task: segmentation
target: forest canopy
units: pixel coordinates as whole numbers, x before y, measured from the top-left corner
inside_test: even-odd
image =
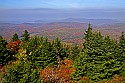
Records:
[[[1,35],[0,38],[0,64],[3,68],[2,75],[3,80],[1,81],[4,83],[85,83],[102,82],[115,83],[113,82],[124,83],[125,81],[125,35],[123,31],[118,41],[112,39],[108,36],[104,36],[98,31],[94,31],[93,32],[92,27],[89,23],[88,29],[85,32],[85,33],[83,37],[84,41],[82,47],[77,45],[69,45],[60,41],[59,37],[52,41],[50,41],[46,38],[37,36],[30,37],[30,34],[26,29],[22,35],[22,39],[19,39],[18,34],[15,33],[12,38],[12,42],[7,42]]]

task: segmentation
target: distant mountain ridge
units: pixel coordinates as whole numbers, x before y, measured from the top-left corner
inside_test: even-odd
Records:
[[[120,23],[125,23],[124,21],[122,21],[115,19],[94,19],[80,18],[65,18],[67,19],[55,20],[48,21],[38,20],[34,21],[34,23],[47,23],[60,22],[72,22],[85,23],[89,23],[95,25],[102,25],[107,24]]]
[[[93,19],[79,18],[68,18],[66,19],[60,20],[60,22],[77,22],[88,23],[96,25],[100,25],[107,24],[115,23],[119,23],[123,22],[116,19]]]
[[[95,19],[89,18],[91,19],[87,18],[64,18],[66,19],[54,20],[45,20],[41,19],[43,20],[38,20],[27,22],[23,21],[25,22],[21,22],[24,23],[28,23],[32,24],[30,23],[38,24],[36,23],[40,24],[43,23],[41,24],[53,23],[58,22],[56,23],[61,22],[72,22],[85,23],[89,23],[95,25],[102,25],[107,24],[120,23],[125,23],[125,21],[121,21],[116,19]],[[11,21],[9,22],[0,22],[1,23],[5,23],[16,24],[21,24],[22,23],[20,22],[18,23],[18,20],[17,23],[15,21]]]

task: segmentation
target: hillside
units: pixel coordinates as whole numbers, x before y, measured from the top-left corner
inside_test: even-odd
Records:
[[[24,30],[28,30],[31,36],[37,35],[47,37],[51,40],[56,39],[54,38],[59,37],[62,41],[67,42],[77,43],[82,41],[84,34],[85,31],[88,27],[88,23],[71,22],[54,22],[50,23],[23,23],[19,24],[5,23],[0,23],[0,33],[3,37],[9,41],[12,36],[14,33],[18,33],[20,38]],[[125,30],[125,23],[109,23],[111,24],[96,25],[92,25],[93,29],[96,31],[98,30],[102,32],[103,35],[109,35],[114,39],[118,39],[118,38],[123,30],[124,32]]]
[[[86,23],[68,22],[54,22],[52,23],[44,23],[46,24],[41,23],[37,24],[39,23],[30,23],[16,24],[4,25],[4,28],[1,24],[1,28],[0,32],[3,37],[8,40],[10,39],[8,38],[12,38],[11,37],[15,32],[19,34],[19,38],[20,37],[24,30],[28,30],[30,32],[31,36],[36,35],[48,37],[51,39],[53,39],[52,35],[50,37],[50,33],[51,34],[53,34],[54,38],[56,37],[60,37],[61,39],[65,41],[67,41],[68,37],[73,33],[74,33],[74,36],[76,36],[76,37],[70,37],[72,38],[70,39],[75,39],[77,36],[79,36],[84,35],[82,34],[81,33],[81,28],[83,32],[87,27],[89,25]],[[61,34],[65,35],[65,37],[63,39],[59,36],[61,36]],[[79,35],[77,35],[75,34],[79,34]],[[60,32],[57,31],[62,31]]]

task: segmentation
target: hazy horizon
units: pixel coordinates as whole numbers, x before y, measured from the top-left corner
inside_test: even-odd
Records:
[[[61,0],[26,0],[1,0],[0,3],[0,21],[3,22],[17,21],[18,22],[32,22],[38,20],[47,21],[60,20],[68,18],[81,18],[98,19],[115,19],[123,21],[125,21],[125,1],[123,0],[107,0],[109,1],[103,0]]]

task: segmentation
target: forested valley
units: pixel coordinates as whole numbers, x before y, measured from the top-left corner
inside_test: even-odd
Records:
[[[104,36],[98,31],[94,31],[92,30],[92,26],[89,24],[87,29],[84,34],[83,38],[84,42],[83,42],[82,46],[76,45],[70,45],[65,42],[61,42],[59,38],[57,38],[53,41],[49,41],[48,38],[36,36],[30,36],[29,31],[25,30],[21,38],[19,38],[17,33],[14,34],[10,42],[7,42],[1,35],[0,38],[0,80],[4,83],[125,83],[125,35],[123,31],[118,41],[111,38],[107,35],[108,36]]]

